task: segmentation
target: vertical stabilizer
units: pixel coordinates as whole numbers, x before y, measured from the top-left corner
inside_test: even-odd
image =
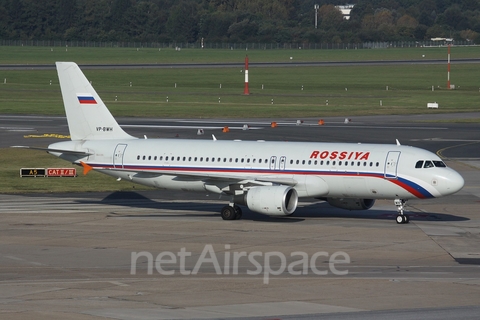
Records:
[[[121,128],[76,63],[72,62],[56,62],[57,70],[69,129],[72,140],[98,140],[121,139],[135,139]]]

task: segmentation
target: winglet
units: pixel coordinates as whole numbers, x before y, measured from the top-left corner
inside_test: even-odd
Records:
[[[86,175],[92,170],[93,170],[93,167],[89,165],[82,161],[79,163],[82,165],[83,169],[83,174]]]

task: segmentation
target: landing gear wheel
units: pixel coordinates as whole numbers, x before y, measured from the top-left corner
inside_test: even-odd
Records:
[[[395,198],[394,203],[397,208],[398,214],[396,218],[397,225],[398,224],[402,224],[409,223],[409,218],[408,216],[404,214],[404,209],[406,205],[406,200],[400,199],[396,199]]]
[[[237,215],[237,213],[234,207],[227,205],[228,206],[224,206],[221,211],[221,216],[223,220],[235,220]]]
[[[404,216],[401,215],[397,215],[396,220],[397,224],[401,224],[404,223]]]
[[[234,207],[236,216],[235,217],[236,220],[238,220],[242,218],[242,210],[239,206],[235,205]]]
[[[399,215],[401,214],[397,215],[396,220],[397,224],[404,224],[409,223],[409,217],[406,215]]]

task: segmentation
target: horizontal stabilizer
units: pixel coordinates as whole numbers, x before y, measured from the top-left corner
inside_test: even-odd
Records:
[[[92,153],[84,152],[84,151],[64,150],[60,149],[44,148],[39,147],[23,146],[12,146],[12,148],[19,148],[28,149],[39,150],[48,152],[69,154],[81,156],[87,156],[92,155]]]

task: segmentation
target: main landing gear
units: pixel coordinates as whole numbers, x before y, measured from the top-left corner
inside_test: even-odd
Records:
[[[409,218],[408,216],[404,214],[404,210],[406,202],[406,200],[400,199],[395,199],[393,203],[397,206],[398,214],[396,218],[397,225],[398,224],[410,223],[409,222]]]
[[[223,207],[221,211],[221,216],[223,220],[237,220],[241,219],[242,215],[242,211],[241,208],[233,203]]]

